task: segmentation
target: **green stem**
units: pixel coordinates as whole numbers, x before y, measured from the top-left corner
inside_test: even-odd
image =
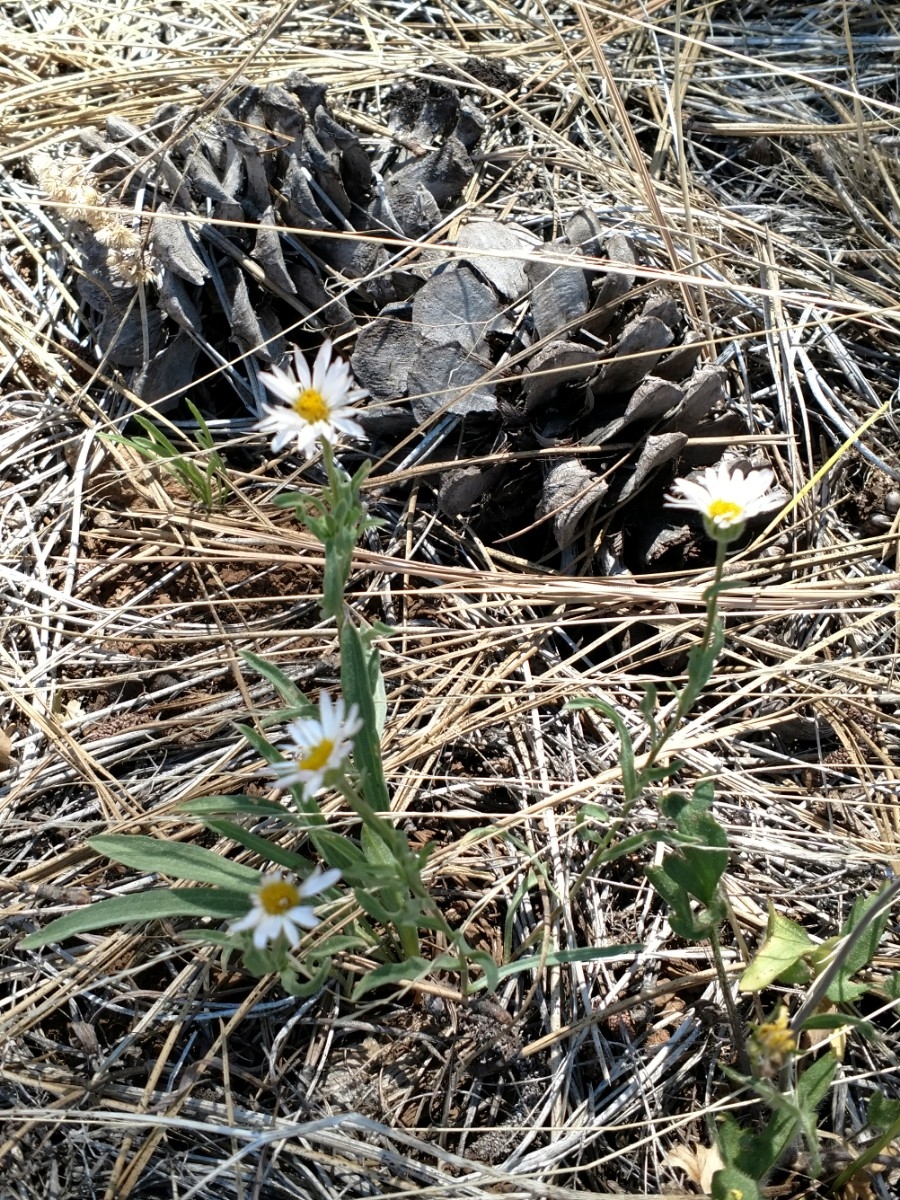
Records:
[[[735,1004],[722,954],[718,931],[714,928],[708,933],[718,979],[731,1026],[733,1043],[736,1051],[740,1070],[746,1074],[751,1072],[742,1023]]]
[[[708,680],[699,678],[695,680],[690,678],[678,697],[675,712],[665,727],[652,741],[644,763],[637,771],[637,795],[626,798],[620,814],[611,824],[607,832],[579,874],[570,890],[570,900],[574,898],[598,865],[630,815],[630,811],[642,796],[647,784],[647,775],[658,760],[665,746],[678,729]],[[721,593],[728,539],[716,538],[716,558],[713,581],[705,593],[706,609],[706,621],[698,650],[700,658],[707,653],[715,634],[718,611],[718,598]]]
[[[693,679],[689,677],[687,683],[678,696],[675,712],[662,731],[652,744],[644,764],[639,773],[639,780],[656,763],[662,750],[679,728],[683,719],[693,706],[702,689],[708,681],[708,677]],[[718,612],[718,599],[721,592],[725,560],[728,542],[717,538],[714,578],[704,596],[706,603],[706,619],[698,651],[698,657],[703,657],[708,651],[714,637]]]

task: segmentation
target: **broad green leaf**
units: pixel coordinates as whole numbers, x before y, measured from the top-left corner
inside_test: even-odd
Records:
[[[277,817],[287,822],[294,822],[296,819],[293,813],[278,802],[247,795],[213,795],[196,798],[178,805],[176,811],[199,817],[226,815],[252,815],[259,818]]]
[[[697,807],[705,810],[709,808],[715,799],[715,785],[713,780],[709,779],[705,779],[698,782],[693,789],[693,804]]]
[[[278,667],[264,659],[248,651],[242,651],[242,658],[272,685],[285,704],[300,711],[304,716],[315,717],[318,713],[318,709],[304,695],[297,685],[284,674]]]
[[[665,817],[673,822],[677,823],[682,813],[690,804],[689,798],[679,791],[666,794],[660,798],[659,803],[660,810]]]
[[[875,1091],[870,1098],[867,1115],[869,1124],[878,1129],[887,1129],[900,1121],[900,1100],[887,1098],[882,1092]]]
[[[692,805],[684,809],[677,820],[679,833],[703,844],[698,846],[682,842],[680,853],[667,855],[663,862],[663,869],[689,894],[694,896],[707,906],[714,901],[722,874],[727,868],[729,855],[727,837],[723,829],[711,815],[703,811],[696,811]]]
[[[730,1113],[724,1113],[716,1133],[716,1140],[723,1162],[728,1166],[736,1164],[744,1153],[751,1134],[741,1126]]]
[[[757,992],[768,986],[815,948],[815,944],[800,925],[776,912],[770,901],[766,937],[740,980],[739,987],[742,992]]]
[[[797,1097],[800,1118],[798,1124],[805,1142],[810,1161],[809,1173],[816,1179],[821,1172],[821,1158],[816,1113],[818,1108],[827,1095],[838,1066],[838,1061],[835,1055],[829,1052],[812,1062],[800,1077],[797,1086]]]
[[[95,850],[115,861],[138,870],[161,873],[173,878],[251,891],[260,885],[260,872],[229,860],[211,850],[172,841],[165,841],[140,835],[100,835],[88,840],[88,844]]]
[[[41,929],[26,936],[20,943],[21,948],[33,949],[51,942],[59,942],[81,933],[116,925],[146,922],[152,920],[179,916],[206,917],[228,919],[240,917],[247,912],[249,906],[246,892],[215,888],[191,888],[187,889],[156,889],[123,897],[104,900],[57,918]]]
[[[714,1173],[711,1183],[713,1200],[763,1200],[763,1195],[757,1182],[747,1174],[733,1167],[727,1167]]]
[[[879,992],[891,1000],[900,1000],[900,972],[895,971],[888,974],[880,985]]]
[[[841,970],[841,974],[849,977],[856,974],[866,966],[874,957],[890,916],[890,909],[887,909],[871,922],[852,947]],[[852,907],[850,915],[841,932],[845,937],[867,920],[867,912],[880,901],[884,888],[874,895],[857,897]]]
[[[836,1004],[852,1004],[866,994],[870,989],[868,984],[853,981],[846,973],[840,972],[826,990],[826,997]]]
[[[362,635],[351,620],[346,619],[341,632],[341,676],[345,703],[357,705],[362,725],[354,740],[355,761],[359,771],[363,792],[369,805],[377,812],[387,812],[390,807],[390,800],[384,778],[380,742],[377,730],[377,717],[369,667],[369,652]]]
[[[813,1113],[827,1096],[831,1083],[837,1070],[838,1062],[834,1054],[830,1052],[814,1060],[802,1073],[797,1084],[797,1096],[802,1108]]]

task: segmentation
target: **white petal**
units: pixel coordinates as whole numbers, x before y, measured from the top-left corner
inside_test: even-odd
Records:
[[[230,930],[234,932],[244,932],[255,927],[259,916],[259,909],[254,907],[243,917],[237,921],[230,924]]]
[[[301,897],[310,897],[328,889],[336,884],[342,878],[342,872],[338,869],[334,868],[323,871],[316,868],[313,872],[304,882],[300,884],[299,890]]]
[[[314,929],[320,924],[320,920],[315,914],[312,906],[296,906],[284,914],[283,920],[290,923],[294,931],[292,943],[300,940],[300,935],[296,927],[299,926],[305,929]]]
[[[288,404],[292,404],[296,399],[298,390],[297,383],[290,374],[274,365],[271,372],[260,372],[259,377],[269,392]]]
[[[324,386],[328,375],[331,361],[332,345],[330,339],[326,339],[322,344],[317,354],[314,364],[312,375],[312,385],[321,392],[326,390]]]
[[[305,357],[301,352],[299,348],[295,347],[293,356],[297,378],[303,389],[309,388],[312,384],[312,377]]]

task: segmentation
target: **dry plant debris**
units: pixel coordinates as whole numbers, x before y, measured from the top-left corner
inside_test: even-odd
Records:
[[[0,105],[3,604],[1,748],[5,912],[0,1176],[10,1197],[372,1195],[426,1188],[435,1195],[695,1194],[716,1115],[732,1102],[713,1065],[733,1052],[707,951],[677,944],[635,858],[572,888],[587,854],[576,820],[586,804],[617,812],[618,742],[601,720],[561,710],[575,693],[606,698],[638,733],[640,685],[677,679],[698,626],[708,558],[699,527],[660,509],[673,472],[731,457],[773,466],[787,499],[779,520],[756,526],[731,564],[727,644],[706,703],[678,739],[687,781],[711,772],[736,854],[730,868],[734,970],[762,936],[768,900],[820,939],[837,931],[853,899],[898,867],[897,554],[900,470],[891,405],[897,384],[898,25],[890,7],[829,0],[815,6],[486,4],[477,0],[224,7],[162,2],[152,13],[121,6],[4,5]],[[182,946],[172,926],[85,938],[52,953],[17,954],[19,933],[74,906],[152,883],[104,865],[83,848],[90,833],[134,831],[198,839],[171,810],[181,799],[256,786],[256,765],[232,724],[272,707],[272,694],[240,661],[243,648],[274,659],[312,695],[335,684],[334,644],[314,622],[322,562],[268,500],[298,482],[301,459],[271,465],[250,429],[263,395],[257,375],[288,341],[312,349],[328,332],[352,350],[378,457],[370,503],[387,524],[360,552],[354,585],[366,609],[398,631],[386,646],[390,785],[410,838],[436,842],[431,882],[449,914],[496,956],[537,953],[544,965],[509,979],[494,998],[461,1008],[447,986],[351,1011],[330,991],[300,1003]],[[173,476],[109,439],[143,411],[176,439],[194,430],[183,395],[203,410],[232,485],[223,508],[204,512]],[[852,1041],[824,1121],[840,1169],[864,1145],[863,1114],[874,1087],[897,1096],[896,1019],[890,1006],[872,1016],[884,1040]],[[643,951],[572,964],[557,952],[634,943]],[[870,970],[876,979],[899,967],[892,925]],[[889,1160],[871,1175],[871,1194],[889,1198],[897,1182]],[[803,1194],[802,1162],[785,1164],[785,1194]]]

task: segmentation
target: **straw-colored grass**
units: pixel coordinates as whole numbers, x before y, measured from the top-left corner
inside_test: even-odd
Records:
[[[678,944],[636,858],[609,865],[571,892],[588,853],[575,825],[585,803],[618,810],[619,743],[603,719],[561,709],[573,695],[602,696],[626,715],[641,749],[640,688],[680,680],[686,651],[699,636],[706,574],[606,578],[541,570],[433,515],[433,466],[376,467],[370,500],[391,534],[360,548],[351,587],[363,611],[396,629],[383,648],[389,707],[384,758],[398,819],[414,841],[437,840],[427,877],[447,910],[485,950],[542,954],[543,967],[509,979],[491,1002],[460,1006],[453,978],[438,976],[405,995],[352,1008],[332,989],[303,1002],[181,943],[169,924],[89,936],[46,952],[16,952],[18,935],[77,905],[152,885],[87,850],[88,835],[126,831],[213,842],[173,811],[182,800],[258,784],[258,764],[233,725],[274,706],[274,696],[239,656],[246,649],[275,661],[312,692],[335,681],[336,644],[317,616],[321,554],[270,498],[299,480],[269,469],[248,423],[218,426],[233,491],[222,514],[202,514],[166,476],[99,435],[121,429],[134,402],[112,372],[98,367],[79,319],[66,215],[35,187],[28,159],[115,114],[143,124],[164,101],[218,103],[237,76],[276,82],[297,68],[328,86],[335,113],[366,140],[385,137],[380,98],[394,81],[476,55],[519,72],[514,95],[477,84],[489,122],[475,179],[435,242],[449,243],[468,216],[557,217],[585,205],[629,232],[647,256],[635,286],[663,280],[746,392],[750,448],[762,450],[792,501],[732,564],[735,587],[722,597],[729,638],[704,701],[673,741],[686,786],[711,773],[732,846],[727,969],[736,973],[764,930],[769,901],[823,939],[900,863],[897,611],[900,465],[892,409],[900,344],[900,103],[895,82],[900,26],[891,6],[827,0],[818,5],[462,1],[228,5],[202,0],[5,5],[0,28],[0,380],[0,482],[3,565],[0,654],[0,752],[5,951],[0,1019],[0,1194],[12,1197],[323,1197],[410,1194],[444,1197],[697,1194],[670,1153],[710,1145],[716,1113],[739,1107],[717,1067],[730,1036],[708,948]],[[883,1042],[853,1040],[822,1122],[837,1159],[862,1147],[865,1104],[875,1087],[899,1096],[892,1011],[877,1016]],[[546,966],[553,950],[636,944],[602,961]],[[890,925],[872,972],[900,968]],[[629,829],[652,828],[657,816],[649,803],[632,812]],[[353,980],[372,964],[350,956],[340,968]],[[764,1009],[741,999],[747,1020]]]

